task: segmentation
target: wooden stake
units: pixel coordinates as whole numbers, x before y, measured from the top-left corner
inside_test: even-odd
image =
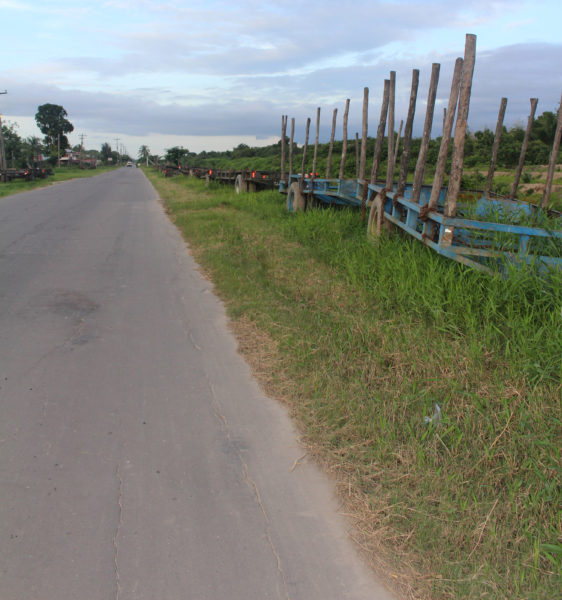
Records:
[[[320,117],[321,108],[319,107],[317,108],[316,129],[315,142],[313,160],[312,174],[312,178],[315,178],[316,174],[317,166],[317,161],[319,141],[319,137]]]
[[[307,118],[305,134],[305,141],[303,149],[302,163],[301,168],[301,176],[299,180],[299,190],[302,194],[303,189],[305,176],[306,172],[306,157],[309,139],[309,135],[311,119]]]
[[[288,116],[282,116],[281,133],[281,181],[286,182],[285,159],[286,159],[285,154],[285,143],[287,123]]]
[[[347,133],[348,119],[349,111],[350,99],[347,99],[346,102],[343,120],[343,130],[342,151],[339,175],[340,180],[344,178],[344,174],[345,164],[347,149]]]
[[[406,183],[409,160],[411,145],[412,133],[419,81],[419,70],[415,68],[412,72],[412,79],[410,99],[408,112],[404,134],[403,150],[401,158],[399,177],[397,188],[397,192],[399,195],[403,195],[405,189]]]
[[[376,179],[378,175],[378,171],[380,166],[380,159],[381,157],[387,118],[390,88],[390,80],[385,79],[384,82],[383,96],[379,123],[377,131],[373,162],[370,181],[372,184],[376,183]]]
[[[562,132],[562,96],[561,98],[560,105],[558,111],[558,121],[551,153],[549,163],[543,196],[541,204],[541,209],[546,209],[550,200],[550,196],[558,154],[561,142]]]
[[[515,178],[513,182],[510,197],[515,198],[520,179],[524,165],[524,161],[534,119],[536,108],[538,102],[538,98],[530,98],[531,107],[531,111],[528,119],[527,126],[521,150],[518,166],[516,170]]]
[[[368,112],[369,92],[369,88],[365,86],[364,91],[362,117],[362,133],[361,152],[359,172],[358,177],[364,182],[365,176],[367,149],[368,125]]]
[[[360,169],[360,161],[359,140],[359,135],[357,131],[355,134],[355,153],[356,175],[356,179],[360,178],[359,177]]]
[[[448,106],[445,110],[445,119],[441,143],[436,166],[435,174],[429,201],[429,210],[435,210],[438,206],[438,202],[441,189],[443,185],[444,178],[448,153],[458,100],[463,67],[463,58],[457,58],[456,61],[451,86]]]
[[[289,174],[293,174],[294,170],[293,169],[293,148],[294,142],[295,122],[295,118],[291,118],[291,129],[289,151]]]
[[[425,174],[426,159],[431,133],[436,95],[437,87],[439,78],[440,66],[437,62],[432,65],[432,70],[428,95],[426,114],[422,139],[415,170],[411,199],[412,202],[419,202],[420,196]]]
[[[461,87],[459,95],[458,109],[453,142],[453,156],[445,209],[445,217],[456,217],[458,196],[460,191],[461,181],[463,170],[465,142],[468,116],[476,49],[476,36],[472,34],[467,34],[466,38]],[[447,232],[446,244],[452,240],[452,232]]]
[[[500,106],[493,145],[491,159],[487,177],[484,195],[488,197],[492,188],[493,178],[497,161],[497,157],[503,128],[503,124],[507,103],[507,98],[501,98]]]
[[[395,90],[396,72],[391,70],[390,75],[389,104],[388,111],[388,148],[386,181],[385,186],[387,190],[392,190],[393,186],[394,164],[394,134],[395,112]]]
[[[396,138],[396,142],[394,152],[394,165],[395,163],[396,165],[398,156],[402,130],[403,128],[404,122],[402,119],[400,122],[399,130]]]
[[[337,108],[335,108],[333,112],[332,125],[330,141],[328,155],[327,159],[326,174],[326,179],[329,179],[331,174],[331,165],[332,157],[334,142],[336,125],[337,113]]]

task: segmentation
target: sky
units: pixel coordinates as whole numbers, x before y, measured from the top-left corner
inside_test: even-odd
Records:
[[[477,35],[477,50],[468,125],[470,130],[495,129],[501,97],[508,97],[505,126],[526,125],[531,97],[539,98],[537,113],[557,110],[562,92],[562,2],[558,0],[393,0],[306,0],[189,0],[0,0],[3,55],[0,86],[0,111],[4,123],[15,123],[21,137],[42,136],[33,119],[39,105],[47,103],[62,105],[75,129],[68,139],[74,145],[83,137],[85,148],[99,149],[104,142],[135,157],[141,145],[162,156],[167,148],[179,145],[194,152],[231,149],[242,143],[257,147],[280,140],[282,114],[295,119],[297,141],[303,142],[306,117],[311,117],[314,129],[317,107],[321,108],[320,141],[329,140],[333,108],[338,108],[337,139],[341,139],[342,116],[346,98],[350,99],[349,138],[360,132],[364,86],[369,88],[369,134],[375,136],[384,81],[392,70],[396,72],[396,127],[406,117],[413,68],[421,71],[413,135],[421,135],[432,62],[441,66],[432,136],[439,135],[456,57],[463,56],[466,33]]]

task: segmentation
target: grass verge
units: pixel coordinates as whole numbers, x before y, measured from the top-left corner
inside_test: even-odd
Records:
[[[62,167],[53,169],[55,174],[44,179],[37,179],[34,181],[16,180],[5,183],[0,183],[0,197],[2,197],[51,185],[51,184],[78,178],[91,177],[117,168],[112,166],[110,167],[99,167],[95,169],[83,169]]]
[[[554,598],[559,593],[561,559],[560,464],[560,349],[562,345],[562,280],[557,276],[542,281],[529,272],[514,273],[508,281],[484,275],[437,256],[425,247],[399,236],[384,238],[377,246],[367,243],[358,211],[315,210],[302,214],[286,214],[281,196],[274,192],[235,196],[232,190],[205,188],[201,182],[185,178],[165,179],[147,170],[169,213],[188,241],[196,258],[213,280],[218,294],[225,300],[242,351],[267,392],[288,404],[309,450],[335,476],[342,502],[354,525],[353,536],[375,565],[405,597],[416,598]],[[424,423],[435,414],[435,404],[441,408],[440,422]]]

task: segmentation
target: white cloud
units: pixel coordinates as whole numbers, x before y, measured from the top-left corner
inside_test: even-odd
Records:
[[[276,2],[251,0],[135,1],[76,2],[44,0],[40,9],[47,18],[34,20],[18,31],[22,19],[5,20],[6,44],[13,49],[0,83],[10,94],[0,97],[0,105],[9,116],[33,116],[39,103],[52,102],[64,105],[73,121],[86,130],[138,136],[210,136],[214,141],[225,136],[277,136],[281,113],[293,116],[301,123],[321,105],[325,134],[334,106],[342,107],[346,97],[352,99],[350,130],[359,128],[362,89],[366,84],[371,90],[370,129],[376,129],[382,84],[391,69],[397,72],[397,120],[406,112],[412,68],[421,69],[416,122],[420,130],[431,62],[442,63],[439,98],[445,102],[455,57],[463,54],[466,23],[476,26],[478,45],[469,127],[494,126],[500,97],[509,97],[507,121],[526,119],[529,96],[540,97],[539,110],[554,110],[562,87],[557,57],[562,55],[558,35],[560,9],[555,1],[533,6],[527,2],[468,0],[463,5],[444,0],[416,1],[349,0],[344,9],[336,0],[280,0]],[[0,0],[0,7],[22,7],[23,2]],[[511,25],[525,22],[527,27],[515,29]]]

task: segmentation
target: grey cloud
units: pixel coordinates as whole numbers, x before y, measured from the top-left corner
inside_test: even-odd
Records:
[[[163,97],[170,99],[167,104],[150,101],[155,92],[162,96],[162,90],[153,82],[142,89],[114,94],[67,90],[51,85],[23,84],[18,80],[4,82],[11,92],[2,98],[2,112],[11,116],[33,116],[39,104],[50,102],[64,105],[74,125],[94,130],[145,136],[151,133],[208,136],[221,135],[255,135],[261,137],[278,135],[281,113],[296,118],[299,142],[303,139],[305,118],[314,116],[317,105],[322,107],[322,138],[327,139],[333,107],[339,108],[338,131],[341,131],[341,115],[345,98],[351,98],[350,132],[360,131],[362,91],[364,86],[370,87],[370,132],[376,129],[383,81],[391,69],[397,71],[397,122],[406,115],[412,68],[420,68],[420,85],[416,115],[415,134],[420,134],[425,112],[424,104],[432,61],[437,60],[442,64],[438,97],[443,103],[447,101],[455,56],[428,56],[414,64],[408,59],[382,59],[372,66],[361,65],[350,68],[319,69],[305,75],[241,76],[230,79],[230,88],[179,93],[169,89]],[[562,56],[562,45],[536,44],[519,44],[477,54],[469,121],[469,129],[494,128],[501,96],[508,96],[507,126],[526,121],[529,111],[529,97],[539,97],[539,112],[556,110],[562,89],[562,76],[558,70],[553,70],[551,56]],[[441,119],[437,109],[433,134],[440,134]]]

